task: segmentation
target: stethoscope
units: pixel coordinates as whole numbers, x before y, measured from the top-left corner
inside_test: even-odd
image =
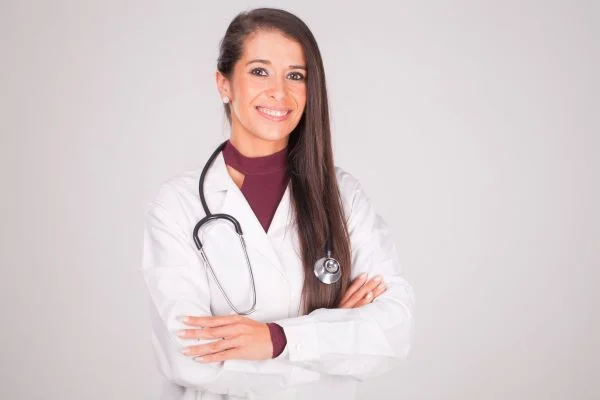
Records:
[[[238,314],[247,315],[255,311],[256,301],[256,290],[253,271],[248,254],[240,223],[233,216],[224,213],[216,214],[212,214],[207,205],[204,194],[204,181],[208,170],[217,156],[221,153],[227,142],[227,140],[217,147],[203,168],[199,181],[199,195],[205,215],[196,225],[193,231],[193,238],[205,264],[223,296],[233,311]],[[244,254],[251,282],[252,294],[252,305],[248,310],[242,311],[238,310],[232,302],[216,275],[214,270],[205,252],[202,244],[198,236],[199,230],[205,223],[219,219],[223,219],[229,221],[233,226],[239,238]],[[338,261],[332,257],[331,244],[331,230],[328,230],[328,239],[326,245],[326,256],[317,260],[314,266],[314,275],[323,283],[328,284],[332,284],[338,281],[341,276],[341,267]]]

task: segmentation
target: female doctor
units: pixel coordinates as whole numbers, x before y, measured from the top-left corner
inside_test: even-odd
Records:
[[[412,288],[404,278],[390,233],[354,176],[334,165],[324,69],[316,41],[307,26],[294,15],[282,10],[263,8],[239,14],[229,25],[220,47],[216,77],[217,85],[231,129],[230,139],[217,148],[202,168],[176,176],[162,184],[156,197],[148,204],[145,227],[142,271],[148,290],[153,329],[152,341],[160,372],[166,379],[161,400],[244,398],[269,399],[350,399],[355,397],[356,381],[387,371],[408,354],[411,342],[414,299]]]

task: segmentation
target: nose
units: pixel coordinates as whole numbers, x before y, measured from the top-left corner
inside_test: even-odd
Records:
[[[286,95],[286,93],[285,78],[275,78],[270,88],[269,89],[268,95],[275,101],[280,101],[284,99]]]

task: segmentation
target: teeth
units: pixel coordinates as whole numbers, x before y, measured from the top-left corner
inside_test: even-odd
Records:
[[[259,106],[259,110],[262,112],[271,116],[277,117],[281,117],[287,114],[289,112],[287,111],[280,111],[272,110],[260,107]]]

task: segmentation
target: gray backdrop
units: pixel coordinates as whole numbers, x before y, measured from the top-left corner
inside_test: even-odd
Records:
[[[163,180],[199,166],[227,132],[214,80],[218,43],[232,17],[243,9],[266,5],[283,7],[300,15],[314,31],[324,57],[332,110],[336,163],[360,178],[380,213],[392,226],[408,275],[417,295],[416,342],[404,367],[362,385],[360,399],[600,399],[600,297],[595,289],[600,282],[598,68],[599,2],[567,1],[336,1],[226,2],[182,1],[1,1],[0,5],[1,265],[0,399],[155,399],[159,384],[149,340],[149,322],[140,267],[144,207]]]

